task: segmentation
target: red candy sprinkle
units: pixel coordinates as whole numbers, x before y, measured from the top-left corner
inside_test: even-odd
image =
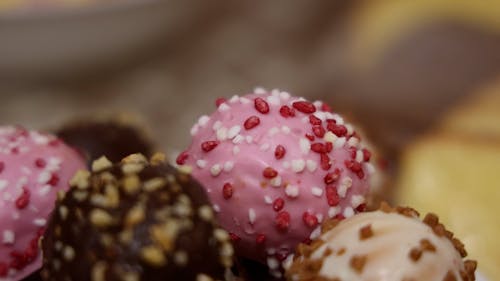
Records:
[[[4,163],[0,161],[0,173],[3,172],[4,168],[5,168],[5,164]]]
[[[257,111],[263,114],[265,114],[269,113],[269,106],[267,102],[263,99],[261,98],[257,98],[254,100],[254,104]]]
[[[55,147],[59,145],[61,142],[61,140],[59,139],[54,139],[50,141],[49,141],[48,145],[51,146]]]
[[[329,206],[337,206],[339,203],[340,199],[336,189],[334,186],[328,186],[324,189],[326,190],[326,194],[327,202]]]
[[[185,152],[180,153],[176,159],[176,163],[179,165],[184,165],[189,155],[188,155],[187,151],[183,151]]]
[[[364,202],[363,204],[360,204],[356,209],[357,212],[364,212],[366,210],[367,206]]]
[[[330,106],[328,104],[322,103],[321,108],[322,111],[328,112],[332,112],[332,110]]]
[[[371,152],[365,148],[363,149],[362,150],[363,154],[363,158],[365,162],[368,162],[370,160],[371,156]]]
[[[317,226],[318,224],[318,220],[316,216],[308,212],[304,212],[302,217],[303,221],[307,226],[312,228]]]
[[[297,101],[292,104],[292,107],[301,112],[308,114],[314,113],[316,111],[316,107],[311,103],[306,101]]]
[[[266,236],[263,234],[258,234],[256,237],[256,242],[257,244],[261,244],[265,243],[266,239]]]
[[[314,125],[312,129],[313,132],[315,136],[320,137],[318,138],[323,138],[326,132],[324,128],[320,125]]]
[[[282,210],[285,204],[285,202],[282,198],[279,198],[275,199],[272,206],[273,206],[273,210],[278,212]]]
[[[202,151],[208,152],[214,149],[219,143],[219,141],[206,141],[201,144]]]
[[[362,167],[360,163],[353,160],[346,160],[345,162],[345,166],[353,172],[357,173],[358,172],[362,170]]]
[[[346,127],[342,125],[338,125],[333,122],[328,122],[327,127],[327,129],[336,135],[336,136],[341,137],[346,135],[347,133],[347,129]]]
[[[48,184],[52,186],[56,186],[59,182],[60,179],[58,178],[60,177],[55,174],[52,174],[51,177],[47,183]]]
[[[37,158],[35,161],[35,166],[39,168],[44,168],[46,166],[46,162],[45,160],[41,158]]]
[[[218,98],[217,98],[215,102],[216,106],[217,107],[218,107],[222,104],[226,102],[226,99],[222,97]]]
[[[294,109],[291,108],[285,105],[281,107],[279,111],[281,116],[285,117],[283,118],[293,117],[295,116],[295,112]]]
[[[286,152],[286,149],[281,145],[277,145],[275,149],[275,158],[278,159],[282,159],[284,156]]]
[[[331,164],[329,156],[326,154],[320,154],[320,164],[322,169],[325,170],[329,170],[331,168]]]
[[[305,137],[311,141],[314,141],[315,137],[313,135],[309,134],[305,134]]]
[[[311,146],[311,150],[314,152],[322,154],[320,153],[326,153],[326,146],[324,144],[320,143],[312,143]]]
[[[236,242],[240,241],[242,239],[237,235],[235,234],[230,232],[229,234],[231,241]]]
[[[322,122],[321,119],[320,119],[313,115],[311,115],[310,114],[309,119],[310,124],[315,125],[321,125]]]
[[[275,219],[276,226],[277,226],[279,230],[287,230],[290,224],[290,214],[286,211],[282,211],[278,213]]]
[[[223,197],[226,199],[230,199],[233,195],[233,186],[229,183],[225,183],[223,186]]]
[[[363,179],[364,178],[364,174],[363,170],[361,170],[356,173],[359,179]]]
[[[333,172],[329,173],[324,177],[324,181],[326,185],[333,183],[339,179],[340,175],[340,171],[339,169],[335,169]]]
[[[271,179],[277,176],[278,174],[278,172],[272,168],[270,167],[268,167],[263,170],[263,176],[266,178]]]
[[[17,208],[19,209],[23,209],[29,204],[30,200],[30,191],[27,189],[23,187],[23,191],[21,195],[16,199],[15,203]]]
[[[256,116],[250,116],[244,123],[244,128],[247,130],[249,130],[255,127],[260,124],[260,119]]]
[[[325,145],[326,149],[326,153],[327,151],[328,153],[332,151],[333,149],[333,144],[330,142],[326,142]]]

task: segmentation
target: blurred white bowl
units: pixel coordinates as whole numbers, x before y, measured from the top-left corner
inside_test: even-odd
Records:
[[[0,12],[0,77],[20,76],[54,76],[77,72],[83,69],[90,70],[116,63],[138,52],[146,46],[150,46],[166,38],[173,33],[180,30],[193,19],[202,8],[201,1],[193,1],[171,0],[116,0],[91,4],[76,8],[72,7],[43,8],[20,10],[4,11]]]

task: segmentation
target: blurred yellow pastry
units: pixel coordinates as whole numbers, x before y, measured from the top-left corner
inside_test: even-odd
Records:
[[[410,205],[427,212],[435,212],[460,236],[470,252],[470,256],[479,261],[479,271],[485,272],[492,280],[500,274],[500,239],[500,224],[497,215],[500,211],[500,79],[490,85],[462,100],[445,115],[434,132],[410,145],[402,156],[400,176],[398,182],[398,203]]]

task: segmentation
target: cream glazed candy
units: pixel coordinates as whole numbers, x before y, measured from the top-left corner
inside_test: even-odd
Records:
[[[2,126],[0,130],[0,281],[13,281],[20,280],[40,268],[42,261],[38,243],[55,202],[57,192],[69,188],[68,181],[78,169],[85,169],[85,163],[80,155],[53,136],[26,130],[20,127]]]
[[[191,130],[192,142],[188,149],[178,156],[177,164],[190,166],[194,177],[205,187],[218,214],[219,223],[230,232],[238,254],[243,257],[267,263],[271,269],[277,269],[280,263],[300,242],[309,241],[319,232],[319,224],[326,218],[340,218],[349,217],[365,207],[365,197],[369,190],[369,178],[374,169],[370,162],[370,152],[365,149],[353,127],[321,102],[312,103],[302,98],[292,97],[289,93],[276,90],[269,92],[257,88],[254,93],[240,97],[234,96],[228,100],[218,99],[216,111],[210,116],[202,116]]]
[[[409,208],[401,208],[393,209],[384,204],[382,210],[358,214],[341,222],[333,220],[325,223],[323,227],[323,234],[309,246],[305,245],[300,245],[292,263],[287,270],[287,278],[294,281],[317,280],[326,280],[347,281],[351,280],[368,281],[462,281],[475,280],[474,273],[477,262],[463,259],[467,254],[462,243],[457,239],[439,223],[437,216],[429,214],[421,222],[416,211]]]

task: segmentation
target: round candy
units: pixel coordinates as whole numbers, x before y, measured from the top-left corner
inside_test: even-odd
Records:
[[[129,154],[140,153],[150,157],[153,152],[153,147],[152,142],[144,131],[140,129],[141,127],[135,124],[136,122],[117,117],[99,118],[91,118],[72,121],[66,124],[56,131],[56,135],[62,139],[68,144],[80,150],[86,157],[89,164],[100,157],[105,155],[111,162],[118,162]]]
[[[403,280],[422,281],[474,281],[474,272],[476,268],[476,261],[463,260],[466,254],[463,244],[444,228],[435,215],[429,213],[421,222],[416,211],[409,208],[399,208],[393,209],[384,204],[382,210],[358,214],[341,222],[333,220],[326,222],[323,226],[323,234],[309,246],[305,245],[299,245],[297,253],[287,271],[287,278],[294,281],[319,280],[399,281]]]
[[[267,260],[268,265],[273,269],[277,269],[280,260],[284,259],[298,243],[313,238],[318,232],[317,227],[327,217],[348,217],[365,207],[365,196],[369,190],[369,178],[374,169],[370,162],[370,153],[363,145],[353,127],[321,102],[310,102],[302,98],[292,97],[289,93],[276,90],[268,92],[259,89],[254,93],[241,97],[235,96],[227,100],[217,100],[218,109],[210,116],[202,116],[191,130],[192,144],[177,157],[177,164],[191,166],[193,176],[204,185],[217,212],[219,221],[224,228],[229,231],[235,245],[238,255],[263,262]]]
[[[114,165],[104,157],[93,162],[93,172],[79,171],[71,181],[72,188],[64,197],[59,199],[42,243],[44,254],[44,266],[41,274],[44,280],[85,280],[102,281],[145,280],[149,281],[162,280],[222,280],[232,264],[233,250],[228,233],[215,225],[214,213],[202,188],[186,173],[178,172],[172,167],[165,164],[164,155],[156,154],[149,163],[141,154],[134,154]]]
[[[20,280],[40,268],[42,260],[38,245],[38,241],[44,230],[46,223],[54,205],[58,191],[68,189],[68,182],[77,170],[86,167],[83,158],[75,151],[67,146],[60,140],[53,136],[17,127],[0,127],[0,281],[11,281]]]

